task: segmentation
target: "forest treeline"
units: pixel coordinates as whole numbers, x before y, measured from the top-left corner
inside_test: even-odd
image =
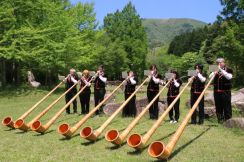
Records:
[[[176,36],[170,44],[156,49],[151,49],[148,45],[148,38],[140,16],[131,2],[130,2],[121,10],[106,15],[102,26],[98,24],[93,4],[87,3],[78,3],[73,6],[69,0],[1,0],[0,5],[0,80],[2,86],[9,85],[20,85],[27,82],[27,71],[32,71],[38,81],[45,85],[51,85],[58,81],[58,75],[64,75],[68,73],[69,68],[74,68],[80,71],[86,69],[95,70],[98,65],[104,65],[110,80],[114,80],[121,79],[121,71],[132,69],[137,72],[137,75],[142,76],[143,70],[148,68],[149,64],[153,63],[157,64],[162,72],[172,69],[176,69],[184,75],[186,70],[190,68],[197,62],[201,62],[206,65],[212,64],[217,57],[224,57],[229,65],[234,69],[236,81],[236,85],[242,84],[244,80],[243,55],[244,48],[243,41],[244,37],[243,26],[243,1],[239,0],[219,0],[223,7],[223,9],[217,17],[215,22],[204,27]]]

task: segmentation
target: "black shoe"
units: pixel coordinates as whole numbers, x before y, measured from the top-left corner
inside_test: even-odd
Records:
[[[196,121],[191,121],[190,125],[191,124],[192,124],[196,125]]]
[[[201,125],[205,122],[203,120],[199,120],[198,124]]]
[[[218,123],[221,124],[223,124],[224,121],[222,119],[218,119]]]

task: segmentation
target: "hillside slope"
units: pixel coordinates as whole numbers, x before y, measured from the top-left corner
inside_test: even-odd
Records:
[[[143,25],[145,28],[148,36],[149,44],[150,47],[157,47],[162,45],[167,44],[176,36],[181,34],[182,33],[191,31],[194,29],[202,27],[206,25],[208,25],[207,24],[201,21],[196,20],[192,19],[181,18],[177,19],[143,19]]]

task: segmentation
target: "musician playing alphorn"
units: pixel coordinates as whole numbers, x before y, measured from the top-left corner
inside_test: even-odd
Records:
[[[196,101],[198,99],[205,87],[206,76],[205,78],[203,75],[203,65],[201,64],[196,64],[195,67],[196,72],[196,76],[193,79],[191,86],[191,98],[190,103],[192,108]],[[198,106],[199,111],[198,116],[199,117],[198,124],[203,124],[204,122],[204,97],[203,97],[200,102]],[[191,120],[191,124],[197,124],[197,116],[196,109],[192,115]]]
[[[161,84],[161,76],[162,75],[158,74],[157,67],[154,63],[153,65],[151,65],[150,69],[150,73],[149,75],[150,79],[147,89],[147,94],[148,102],[151,102],[158,93],[159,91],[159,84]],[[159,99],[158,97],[149,109],[150,120],[151,119],[158,119],[158,103]]]
[[[81,89],[86,85],[88,86],[81,92],[79,96],[81,105],[81,114],[87,114],[89,113],[90,101],[91,90],[90,88],[91,84],[90,82],[92,78],[90,75],[89,71],[88,70],[84,70],[82,74],[80,85],[80,89]]]
[[[180,87],[182,84],[182,82],[179,75],[177,71],[173,70],[170,72],[173,73],[173,78],[170,82],[168,89],[167,98],[167,102],[169,106],[172,103],[179,93]],[[177,123],[179,119],[180,113],[179,107],[180,103],[180,99],[179,98],[173,107],[169,112],[170,123]]]
[[[134,75],[134,72],[133,71],[129,71],[128,74],[128,76],[126,80],[124,93],[125,99],[126,101],[128,97],[129,98],[131,94],[135,91],[135,88],[137,83],[137,79]],[[125,117],[131,117],[129,116],[135,117],[136,115],[136,95],[134,95],[134,97],[127,103],[122,112],[122,116]]]
[[[225,60],[222,58],[218,58],[216,61],[216,62],[218,66],[218,71],[216,72],[212,72],[209,77],[211,78],[214,74],[215,75],[214,82],[214,102],[215,100],[216,113],[219,124],[220,123],[229,119],[232,117],[231,95],[231,89],[232,85],[231,82],[233,75],[233,70],[225,66]]]
[[[78,77],[76,73],[75,69],[71,68],[73,69],[70,69],[70,71],[69,75],[68,75],[66,80],[65,89],[67,90],[75,84],[77,83]],[[66,103],[67,103],[76,95],[77,91],[76,86],[72,88],[65,96]],[[76,113],[77,113],[77,103],[76,98],[73,102],[73,112]],[[66,109],[66,113],[69,114],[70,114],[70,104]]]
[[[106,87],[107,78],[104,72],[104,68],[102,65],[98,67],[96,77],[94,81],[94,95],[95,103],[95,107],[103,100],[106,92],[105,85]],[[99,115],[102,111],[103,113],[103,106],[101,106],[99,110],[96,111],[96,115]]]

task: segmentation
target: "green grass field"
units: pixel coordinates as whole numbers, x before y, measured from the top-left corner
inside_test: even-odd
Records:
[[[121,118],[120,114],[117,118],[116,117],[113,121],[96,142],[89,142],[81,138],[78,134],[81,129],[78,130],[73,138],[67,140],[57,133],[57,126],[64,122],[66,122],[72,125],[83,117],[76,114],[67,115],[63,114],[50,128],[45,135],[41,135],[31,131],[24,133],[18,130],[10,130],[6,127],[0,125],[0,160],[5,162],[18,161],[22,162],[27,161],[37,162],[38,161],[97,161],[101,162],[134,161],[157,161],[148,155],[147,148],[141,152],[135,151],[125,144],[118,148],[105,140],[104,135],[107,130],[114,128],[121,130],[125,129],[132,120],[132,118]],[[204,125],[200,126],[196,126],[188,125],[185,130],[182,136],[178,142],[169,161],[184,162],[192,161],[199,162],[203,161],[208,162],[239,162],[244,161],[244,131],[237,129],[228,129],[216,123],[216,119],[210,119],[205,121]],[[33,105],[43,96],[48,92],[44,90],[17,89],[19,90],[13,90],[0,92],[0,119],[10,115],[15,119],[17,118]],[[156,132],[151,138],[148,144],[155,140],[159,140],[167,143],[171,136],[180,124],[169,124],[168,118],[161,125]],[[136,133],[144,134],[150,128],[154,121],[148,119],[148,115],[146,115],[135,128],[131,133]],[[27,123],[36,115],[44,108],[61,94],[62,90],[52,95],[52,96],[37,109],[26,118]],[[81,127],[90,126],[97,128],[107,119],[107,115],[90,119]],[[64,100],[62,100],[41,119],[43,123],[47,122],[49,118],[53,116],[56,111],[64,105]],[[187,92],[181,97],[181,115],[180,120],[181,122],[188,110],[184,104],[189,95]],[[116,98],[117,103],[123,100],[123,95],[120,93]],[[139,93],[138,98],[145,95]],[[80,113],[80,105],[78,109]]]

